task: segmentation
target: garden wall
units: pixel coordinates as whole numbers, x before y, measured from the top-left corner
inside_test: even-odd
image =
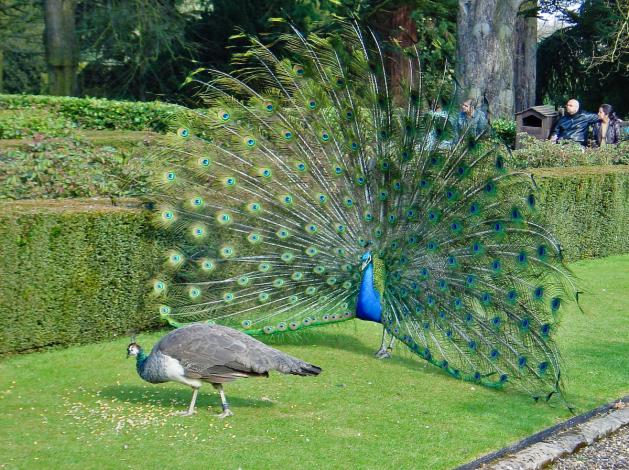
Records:
[[[0,203],[0,350],[0,354],[26,351],[53,346],[86,343],[126,334],[130,331],[155,327],[158,321],[153,307],[144,304],[151,273],[158,268],[167,241],[150,228],[148,213],[136,207],[113,207],[108,200],[40,200]],[[540,211],[547,224],[561,241],[566,260],[572,261],[584,258],[629,253],[629,166],[595,167],[594,166],[531,170],[539,188],[538,196]]]

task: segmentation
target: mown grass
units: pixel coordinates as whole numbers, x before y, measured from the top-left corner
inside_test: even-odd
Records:
[[[219,469],[286,468],[451,468],[572,416],[563,405],[538,403],[512,390],[494,391],[453,379],[399,349],[391,360],[380,361],[372,357],[381,336],[377,325],[349,322],[302,339],[302,344],[284,344],[277,347],[322,367],[325,371],[315,379],[274,374],[268,379],[248,379],[226,386],[235,416],[223,422],[212,416],[219,411],[219,399],[209,385],[199,397],[197,414],[189,419],[172,415],[187,406],[191,390],[176,384],[150,385],[139,380],[133,362],[124,360],[128,339],[70,349],[5,358],[0,364],[0,468],[215,468]],[[582,313],[572,306],[567,309],[558,340],[566,363],[568,399],[582,412],[629,393],[629,255],[574,263],[575,273],[583,280]],[[149,348],[161,333],[142,334],[137,340]]]

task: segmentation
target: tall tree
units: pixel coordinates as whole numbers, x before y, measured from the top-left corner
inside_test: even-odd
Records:
[[[514,111],[518,112],[528,108],[535,104],[536,91],[536,61],[537,39],[537,0],[523,1],[516,19],[514,42]]]
[[[77,93],[77,74],[78,56],[75,25],[75,12],[76,0],[45,0],[44,8],[45,18],[45,34],[46,60],[48,69],[49,93],[53,95],[73,95]]]
[[[387,67],[393,90],[409,80],[410,71],[404,66],[406,60],[401,60],[405,50],[414,54],[417,52],[422,66],[422,84],[428,96],[439,96],[442,100],[449,101],[451,89],[443,90],[443,78],[445,73],[446,83],[451,84],[452,69],[450,65],[454,63],[457,0],[401,0],[389,2],[385,0],[365,12],[364,19],[378,34],[382,40],[395,47],[387,47]]]
[[[464,91],[469,97],[488,102],[490,113],[496,117],[512,118],[514,111],[514,35],[517,16],[523,0],[459,0],[459,8],[457,24],[457,78]]]

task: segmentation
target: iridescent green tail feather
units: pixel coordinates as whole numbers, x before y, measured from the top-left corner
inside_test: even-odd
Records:
[[[361,278],[361,256],[369,249],[381,263],[376,286],[382,296],[384,326],[418,355],[457,377],[497,386],[510,382],[538,397],[561,390],[559,356],[553,340],[562,303],[574,299],[574,280],[560,259],[559,244],[536,220],[536,200],[529,181],[507,169],[508,153],[498,142],[464,128],[454,132],[455,112],[428,108],[435,98],[424,96],[417,51],[408,51],[406,81],[401,89],[390,90],[382,48],[371,32],[348,21],[338,37],[303,36],[297,31],[280,38],[292,60],[280,58],[254,37],[246,52],[237,57],[238,70],[232,75],[214,71],[205,82],[198,73],[189,79],[201,87],[208,111],[186,114],[177,132],[167,137],[154,159],[157,191],[156,223],[178,235],[179,244],[166,253],[163,273],[152,282],[161,316],[175,326],[192,321],[212,321],[242,328],[252,334],[290,332],[353,318]]]

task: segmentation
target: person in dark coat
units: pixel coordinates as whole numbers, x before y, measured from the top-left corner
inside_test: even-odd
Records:
[[[621,132],[620,121],[614,111],[612,106],[608,104],[602,104],[599,109],[598,113],[599,121],[594,125],[593,130],[596,147],[600,147],[610,144],[618,144],[621,140]]]
[[[587,139],[589,126],[596,124],[600,118],[595,114],[585,112],[579,109],[579,101],[572,99],[566,103],[566,113],[559,119],[551,133],[550,140],[554,142],[567,141],[572,141],[578,143],[585,147]]]

